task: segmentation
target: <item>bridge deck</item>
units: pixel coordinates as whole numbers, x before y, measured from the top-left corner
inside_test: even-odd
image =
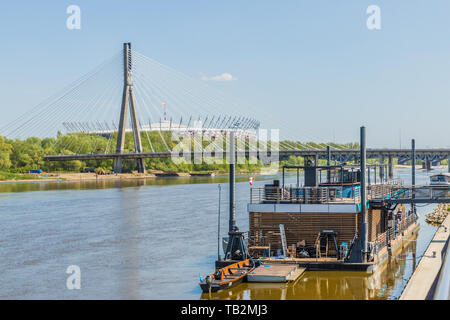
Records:
[[[60,155],[46,155],[44,159],[50,161],[92,160],[112,159],[117,158],[127,159],[148,158],[169,158],[173,156],[177,156],[181,157],[185,156],[193,158],[195,156],[205,156],[226,155],[227,151],[213,151],[209,153],[203,152],[188,152],[184,153],[176,152],[167,151],[163,152],[122,153],[84,154]],[[278,154],[281,157],[287,157],[291,155],[298,156],[306,156],[315,155],[324,160],[327,156],[327,152],[325,149],[321,150],[315,149],[303,149],[301,150],[254,150],[236,151],[237,156],[243,156],[248,157],[252,155],[257,156],[269,156]],[[367,149],[366,153],[368,158],[378,158],[382,156],[387,157],[391,156],[394,157],[410,158],[411,154],[411,150],[405,149]],[[447,159],[450,154],[450,149],[415,149],[417,159],[427,159],[433,161]],[[358,158],[360,154],[360,150],[352,149],[332,149],[332,159],[340,159],[341,157]]]

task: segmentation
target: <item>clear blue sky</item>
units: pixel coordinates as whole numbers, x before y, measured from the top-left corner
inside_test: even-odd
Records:
[[[122,42],[131,42],[136,50],[199,80],[203,74],[209,77],[229,73],[238,80],[207,83],[264,110],[263,115],[257,116],[265,127],[275,127],[274,120],[280,118],[293,130],[298,130],[298,138],[315,137],[319,140],[343,142],[358,140],[359,126],[367,125],[369,147],[399,147],[401,134],[403,147],[409,146],[409,140],[415,136],[418,147],[449,146],[450,120],[450,23],[449,18],[450,2],[446,0],[421,1],[407,0],[388,1],[366,0],[224,1],[161,1],[1,1],[0,8],[0,33],[2,43],[0,53],[0,85],[1,109],[0,126],[7,123],[85,73],[121,49]],[[66,7],[72,4],[79,5],[82,11],[82,30],[67,30],[66,25]],[[371,31],[366,28],[366,8],[372,4],[380,5],[382,30]]]

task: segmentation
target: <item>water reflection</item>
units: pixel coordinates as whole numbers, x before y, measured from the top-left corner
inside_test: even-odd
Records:
[[[139,257],[145,253],[140,251],[139,249],[140,238],[135,236],[138,235],[139,223],[142,219],[140,210],[130,210],[136,202],[131,191],[132,190],[124,189],[120,191],[120,212],[122,213],[120,217],[120,222],[118,230],[119,234],[123,235],[119,252],[122,267],[122,273],[117,279],[119,282],[119,293],[120,299],[140,299],[140,261]],[[135,183],[139,186],[137,187],[145,185],[145,180],[139,180]]]

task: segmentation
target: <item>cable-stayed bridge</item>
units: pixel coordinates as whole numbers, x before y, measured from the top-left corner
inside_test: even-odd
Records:
[[[276,153],[281,160],[293,156],[312,157],[343,162],[359,159],[360,154],[358,150],[335,144],[298,142],[289,131],[284,139],[253,142],[262,124],[254,117],[264,110],[252,110],[200,81],[187,76],[131,49],[131,43],[125,43],[121,51],[95,69],[6,126],[0,129],[0,134],[12,138],[45,137],[57,137],[49,140],[51,147],[44,158],[49,161],[93,160],[114,159],[114,172],[121,172],[123,159],[135,159],[140,173],[145,171],[144,159],[188,156],[192,159],[201,156],[227,155],[227,140],[221,141],[218,136],[229,138],[231,134],[243,141],[235,154],[242,156],[269,157]],[[401,163],[411,160],[413,154],[407,149],[367,149],[367,158],[379,158],[382,164],[387,159],[391,169],[394,157]],[[450,149],[416,149],[414,158],[429,163],[442,161],[450,156]],[[178,152],[173,139],[174,134],[180,138],[193,137],[192,151]],[[206,136],[211,150],[203,151],[204,144],[194,139],[199,135]],[[91,139],[83,139],[80,135],[89,136]],[[287,126],[281,123],[284,133]]]

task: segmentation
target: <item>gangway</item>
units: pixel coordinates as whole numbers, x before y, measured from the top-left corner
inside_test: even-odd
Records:
[[[382,202],[388,204],[407,204],[409,203],[414,204],[450,203],[450,186],[438,186],[422,185],[410,186],[394,185],[390,187],[389,192],[386,192],[381,195],[373,195],[372,197],[369,189],[369,201],[374,202]]]

